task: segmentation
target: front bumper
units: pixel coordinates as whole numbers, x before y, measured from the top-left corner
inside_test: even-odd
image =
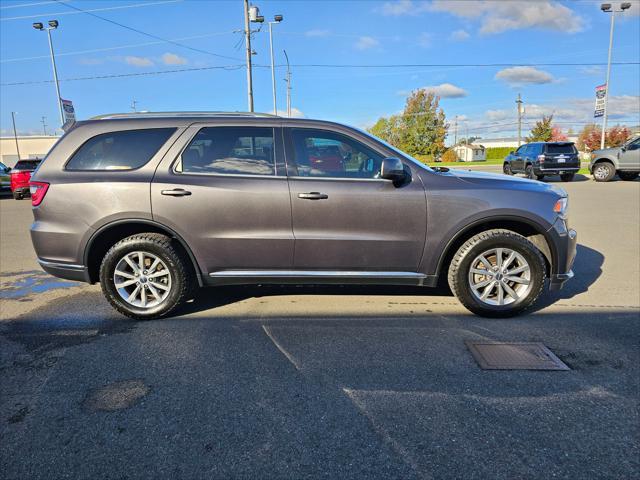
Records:
[[[572,270],[573,264],[575,260],[577,249],[577,232],[572,229],[568,229],[564,219],[558,218],[550,231],[554,233],[553,234],[557,257],[550,276],[550,290],[560,290],[565,282],[573,278],[574,274]]]

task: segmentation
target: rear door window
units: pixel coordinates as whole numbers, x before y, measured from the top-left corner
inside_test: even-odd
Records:
[[[275,175],[274,134],[273,128],[265,127],[206,127],[199,131],[182,154],[175,167],[175,172],[195,174],[259,175]]]
[[[574,144],[570,143],[565,144],[546,144],[546,153],[551,154],[573,154],[577,153]]]
[[[157,128],[151,129],[117,131],[98,135],[85,142],[66,164],[66,170],[129,170],[141,167],[151,159],[174,132],[176,128]]]

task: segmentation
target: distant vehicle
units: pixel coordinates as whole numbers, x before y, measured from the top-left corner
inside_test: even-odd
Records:
[[[192,295],[196,286],[256,284],[384,284],[435,286],[443,276],[463,305],[476,314],[495,317],[513,316],[532,306],[545,288],[558,289],[573,276],[571,269],[576,251],[576,232],[567,226],[567,192],[556,186],[502,175],[431,168],[369,134],[338,123],[258,114],[185,112],[111,115],[76,123],[51,150],[30,181],[34,221],[30,233],[40,265],[53,276],[100,284],[105,297],[118,312],[141,320],[167,315]]]
[[[11,168],[0,162],[0,189],[10,188],[10,174]]]
[[[629,181],[637,179],[640,175],[640,137],[631,140],[621,147],[616,147],[593,151],[591,154],[591,159],[589,169],[596,182],[607,182],[612,180],[617,174],[621,180]]]
[[[567,182],[571,181],[580,168],[580,162],[577,150],[573,142],[535,142],[520,146],[516,151],[512,151],[505,159],[503,166],[503,172],[508,175],[524,173],[527,178],[541,180],[546,176],[560,175],[562,181]]]
[[[23,199],[25,196],[29,194],[29,183],[32,173],[40,163],[42,161],[38,159],[22,160],[18,161],[10,173],[10,186],[14,199],[19,200]]]

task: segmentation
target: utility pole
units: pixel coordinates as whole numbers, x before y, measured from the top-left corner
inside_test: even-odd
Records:
[[[18,160],[19,161],[21,160],[19,148],[17,132],[16,128],[15,117],[16,112],[11,111],[13,127],[15,143],[17,152]]]
[[[245,31],[246,55],[247,81],[248,111],[253,113],[254,109],[252,81],[252,63],[251,36],[249,14],[249,0],[244,0]]]
[[[131,104],[131,108],[133,112],[137,112],[137,103],[140,103],[134,99]]]
[[[521,144],[521,137],[522,115],[522,105],[523,101],[521,100],[521,96],[519,92],[516,102],[517,106],[518,126],[518,132],[517,136],[518,140],[518,148]]]
[[[286,50],[283,50],[286,59],[287,67],[286,81],[287,83],[287,103],[286,101],[287,109],[287,117],[291,117],[291,78],[290,65],[288,57]]]
[[[42,116],[41,118],[41,122],[43,126],[43,130],[44,136],[47,136],[47,132],[46,128],[47,128],[46,120],[46,116]]]
[[[454,146],[456,146],[458,142],[457,142],[458,124],[458,117],[456,114],[454,122]]]

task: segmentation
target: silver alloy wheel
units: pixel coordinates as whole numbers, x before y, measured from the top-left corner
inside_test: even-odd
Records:
[[[483,303],[500,306],[508,305],[527,295],[531,288],[531,270],[529,264],[521,254],[509,248],[495,248],[486,251],[476,257],[471,264],[468,276],[469,285],[474,296]]]
[[[606,179],[609,175],[610,171],[610,167],[605,163],[599,163],[593,170],[593,176],[598,179],[602,180]]]
[[[129,252],[120,259],[116,266],[113,278],[115,287],[121,298],[130,305],[140,308],[149,309],[157,306],[166,300],[171,290],[172,280],[171,274],[165,263],[157,256],[148,252],[141,251]]]

